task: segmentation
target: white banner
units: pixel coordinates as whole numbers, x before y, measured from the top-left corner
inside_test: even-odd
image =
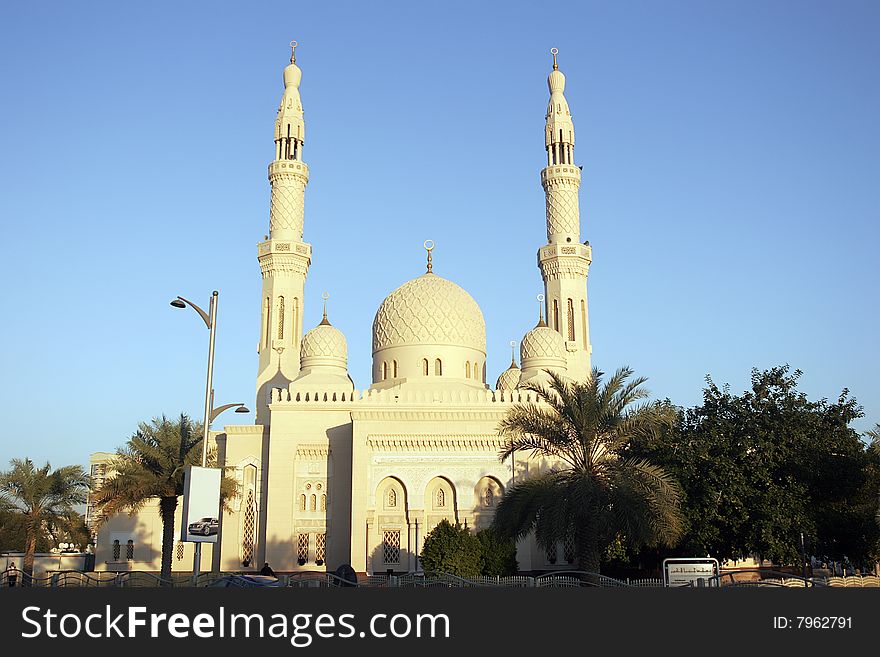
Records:
[[[181,541],[192,542],[207,542],[216,543],[219,527],[221,469],[187,466],[184,477],[184,491],[181,536]]]

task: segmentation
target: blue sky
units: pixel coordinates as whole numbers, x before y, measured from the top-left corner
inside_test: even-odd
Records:
[[[875,2],[624,2],[521,3],[6,3],[0,15],[0,186],[0,304],[0,396],[7,412],[0,429],[0,462],[26,456],[55,465],[87,462],[89,453],[121,446],[140,421],[161,414],[201,416],[208,333],[193,312],[173,311],[167,301],[179,294],[206,305],[212,288],[220,291],[215,384],[218,402],[254,403],[260,291],[256,244],[268,230],[267,166],[273,154],[272,129],[291,39],[297,39],[307,131],[304,155],[313,175],[307,191],[305,239],[314,246],[304,311],[307,328],[321,320],[321,292],[330,292],[330,318],[348,337],[350,371],[359,389],[370,385],[370,328],[375,311],[387,293],[424,270],[423,240],[435,240],[434,271],[467,289],[486,317],[490,381],[508,365],[509,346],[534,324],[541,281],[534,254],[544,241],[543,128],[551,47],[557,47],[577,131],[576,162],[583,166],[582,237],[594,245],[589,292],[594,363],[608,371],[626,363],[648,378],[651,392],[683,406],[699,403],[706,374],[737,392],[747,388],[750,370],[787,363],[804,371],[800,386],[813,398],[834,398],[847,386],[866,409],[860,432],[880,421],[878,323],[880,144],[880,5]],[[253,417],[228,414],[217,423],[253,422]]]

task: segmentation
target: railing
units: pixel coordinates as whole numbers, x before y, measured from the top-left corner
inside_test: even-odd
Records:
[[[485,588],[504,587],[508,588],[663,587],[662,579],[650,578],[620,580],[596,573],[581,571],[562,571],[533,577],[521,575],[505,577],[482,576],[465,578],[447,573],[412,573],[397,575],[361,575],[355,584],[332,573],[306,572],[278,576],[284,586],[292,588],[326,588],[355,586],[370,588]],[[163,587],[184,588],[193,586],[191,573],[176,573],[169,579],[163,579],[157,573],[138,571],[115,572],[101,571],[91,572],[69,571],[52,572],[44,576],[29,576],[19,570],[0,571],[0,589],[25,586],[51,588],[90,588],[101,587],[148,588]],[[872,575],[864,576],[803,578],[786,573],[762,570],[750,570],[725,573],[705,580],[700,585],[710,587],[759,587],[778,588],[793,587],[802,588],[825,587],[880,587],[880,578]],[[254,573],[209,573],[200,573],[194,586],[205,588],[221,578],[233,575],[250,575]]]

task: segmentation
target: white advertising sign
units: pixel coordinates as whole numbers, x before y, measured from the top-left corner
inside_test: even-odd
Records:
[[[704,558],[694,557],[692,558],[673,558],[665,559],[663,563],[664,579],[664,585],[670,587],[691,585],[696,586],[698,579],[708,580],[720,573],[718,561],[713,558]],[[705,585],[715,585],[707,581]]]
[[[181,540],[188,542],[216,542],[219,528],[221,469],[187,466],[184,476],[184,487]]]

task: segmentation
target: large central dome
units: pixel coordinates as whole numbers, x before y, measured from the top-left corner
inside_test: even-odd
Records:
[[[373,324],[372,353],[391,347],[405,345],[447,345],[467,347],[485,353],[486,347],[485,322],[479,306],[466,291],[454,283],[432,273],[427,273],[404,284],[388,295],[379,308]]]

